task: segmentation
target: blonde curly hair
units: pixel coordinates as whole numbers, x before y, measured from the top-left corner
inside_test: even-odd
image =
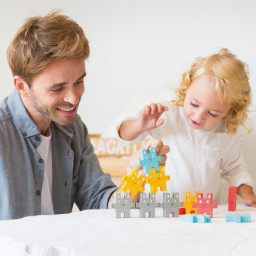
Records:
[[[217,53],[204,58],[196,58],[189,70],[182,75],[182,79],[179,87],[176,92],[177,99],[174,101],[178,107],[183,105],[187,90],[193,81],[202,75],[206,75],[213,79],[219,100],[223,106],[229,106],[230,110],[228,114],[225,118],[227,126],[227,133],[232,134],[236,133],[238,126],[243,125],[249,133],[250,131],[246,124],[246,121],[248,117],[248,108],[251,103],[251,90],[249,82],[247,66],[227,49],[223,48]]]

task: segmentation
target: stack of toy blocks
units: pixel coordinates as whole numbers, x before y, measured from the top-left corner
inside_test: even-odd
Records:
[[[230,212],[234,212],[236,211],[237,197],[237,187],[233,186],[231,186],[230,188],[229,186],[228,203],[228,211]],[[226,214],[226,222],[231,222],[240,223],[247,222],[251,222],[251,215],[249,214]]]
[[[212,209],[217,207],[217,203],[213,203],[213,197],[212,193],[208,194],[206,198],[203,198],[203,193],[199,193],[201,192],[196,190],[195,195],[191,195],[191,191],[186,191],[185,194],[185,200],[183,201],[183,205],[185,209],[183,214],[182,219],[184,222],[195,223],[207,223],[211,222],[211,219],[213,215]],[[193,214],[199,214],[197,215],[191,215]]]
[[[162,160],[162,157],[157,155],[155,148],[149,148],[149,152],[145,149],[141,149],[141,160],[137,163],[143,166],[144,175],[137,170],[133,170],[129,176],[123,176],[124,183],[120,190],[126,193],[123,198],[120,193],[116,195],[116,203],[112,204],[112,207],[116,209],[116,217],[119,218],[123,215],[126,218],[130,217],[130,210],[133,208],[139,209],[139,216],[144,219],[147,215],[150,218],[155,217],[155,210],[158,206],[163,208],[163,217],[177,217],[182,214],[182,220],[186,222],[195,223],[210,223],[213,216],[213,209],[217,207],[217,203],[213,202],[213,193],[208,193],[205,198],[201,192],[197,190],[193,196],[190,191],[185,191],[185,199],[181,203],[179,200],[179,193],[173,193],[172,197],[169,193],[163,193],[163,198],[162,203],[157,203],[155,195],[158,191],[167,191],[166,181],[170,180],[170,176],[165,174],[165,170],[164,166],[159,166],[158,162]],[[226,214],[226,222],[250,222],[251,218],[250,214]],[[237,189],[236,187],[229,187],[228,206],[228,211],[236,211]],[[138,203],[131,203],[130,197],[135,197],[140,191],[140,199]],[[150,184],[151,193],[148,194],[144,193],[144,184],[146,183]]]
[[[129,176],[123,176],[124,183],[122,187],[121,186],[121,191],[128,192],[131,197],[135,197],[138,192],[140,192],[140,198],[139,202],[134,205],[140,210],[140,217],[144,217],[148,214],[149,217],[155,217],[155,207],[163,207],[163,217],[170,217],[170,213],[173,217],[177,217],[179,214],[179,207],[182,205],[179,201],[179,193],[174,193],[172,198],[169,193],[163,193],[163,203],[156,203],[155,198],[155,194],[160,188],[160,191],[166,191],[167,187],[166,182],[171,179],[169,175],[165,175],[165,170],[164,166],[159,166],[158,162],[162,160],[162,157],[157,155],[155,147],[150,147],[147,153],[146,149],[141,149],[141,160],[137,163],[143,167],[144,175],[142,173],[140,176],[138,170],[133,170]],[[124,216],[125,217],[130,215],[126,212],[128,208],[131,209],[132,205],[124,206],[121,201],[121,195],[116,196],[116,202],[112,207],[118,209],[117,216],[120,216],[120,209],[126,209]],[[150,188],[151,192],[148,196],[144,193],[144,184],[146,183],[150,184]],[[129,198],[126,195],[125,199]]]
[[[144,183],[150,183],[151,193],[157,193],[159,187],[161,191],[166,191],[166,181],[170,180],[170,176],[165,174],[165,170],[164,166],[159,166],[158,162],[162,160],[162,157],[157,155],[156,150],[154,147],[149,148],[149,152],[145,149],[141,149],[141,159],[143,160],[138,161],[138,164],[143,166],[144,173],[149,176],[147,177],[143,174],[139,176],[139,172],[136,170],[132,171],[129,176],[123,176],[124,183],[121,189],[124,193],[125,192],[129,191],[131,197],[133,197],[139,192],[144,192]]]

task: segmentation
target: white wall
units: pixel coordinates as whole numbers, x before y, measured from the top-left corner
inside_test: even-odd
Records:
[[[91,133],[103,133],[133,100],[135,96],[146,90],[161,90],[169,86],[173,87],[177,85],[183,72],[191,63],[195,57],[208,55],[217,51],[222,47],[227,47],[240,58],[249,65],[254,105],[255,103],[256,69],[256,2],[252,0],[118,0],[51,0],[37,1],[33,0],[9,1],[0,0],[0,75],[1,79],[0,98],[7,96],[13,89],[12,81],[5,55],[6,50],[15,32],[26,17],[34,15],[43,15],[54,9],[60,9],[81,24],[90,40],[91,54],[87,64],[86,92],[80,107],[80,114],[87,125]],[[254,166],[256,133],[254,132],[243,140],[242,147],[250,169],[255,179]]]

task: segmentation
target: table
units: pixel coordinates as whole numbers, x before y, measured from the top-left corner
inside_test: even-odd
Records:
[[[0,255],[9,256],[31,255],[42,256],[88,256],[109,255],[114,256],[149,255],[161,255],[165,256],[174,255],[205,255],[209,256],[214,255],[234,255],[256,255],[256,209],[242,205],[237,205],[237,213],[243,214],[250,213],[252,217],[252,223],[225,223],[225,217],[227,210],[227,205],[221,205],[214,209],[213,216],[211,223],[191,223],[183,222],[181,216],[177,218],[162,218],[162,209],[157,207],[156,214],[156,218],[139,218],[139,213],[137,209],[132,209],[131,214],[131,218],[115,218],[115,209],[105,210],[88,210],[80,212],[68,214],[49,216],[40,216],[28,217],[16,220],[0,221]]]

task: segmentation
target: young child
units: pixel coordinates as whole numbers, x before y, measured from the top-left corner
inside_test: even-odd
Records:
[[[168,155],[165,170],[171,176],[171,180],[168,184],[168,192],[179,192],[183,200],[185,191],[193,193],[197,190],[203,193],[213,193],[216,201],[219,196],[221,175],[228,181],[229,185],[238,187],[238,193],[243,199],[245,204],[256,207],[256,197],[253,191],[253,183],[252,179],[247,171],[247,167],[239,148],[239,138],[249,130],[246,124],[248,108],[251,102],[251,92],[245,65],[226,49],[221,49],[219,53],[203,58],[197,58],[188,71],[183,74],[180,86],[177,90],[177,98],[174,102],[154,103],[144,107],[137,118],[126,120],[120,125],[119,135],[122,140],[135,142],[143,139],[149,135],[154,138],[162,140],[164,144],[169,145],[171,150]]]

